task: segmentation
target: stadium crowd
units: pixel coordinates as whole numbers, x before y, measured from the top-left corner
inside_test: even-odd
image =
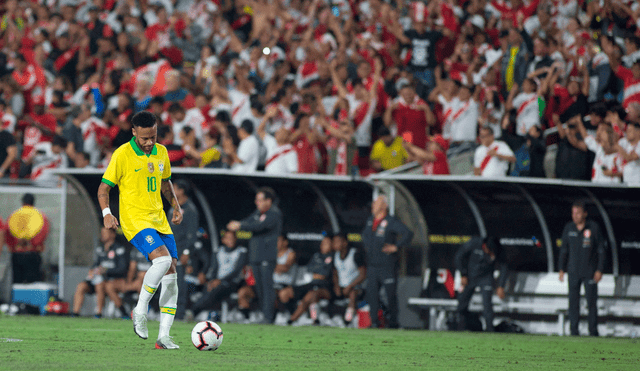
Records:
[[[0,9],[0,111],[3,133],[0,143],[0,177],[47,179],[47,169],[63,167],[105,167],[114,148],[131,140],[130,116],[144,109],[161,116],[158,141],[168,147],[173,166],[228,168],[236,172],[363,174],[393,168],[413,159],[422,162],[425,174],[447,174],[455,159],[473,157],[473,173],[483,176],[544,176],[605,182],[639,183],[640,92],[640,6],[634,1],[533,0],[405,1],[290,0],[274,2],[259,0],[6,0]],[[558,143],[555,172],[544,171],[546,145]],[[558,133],[545,138],[544,129],[556,127]]]

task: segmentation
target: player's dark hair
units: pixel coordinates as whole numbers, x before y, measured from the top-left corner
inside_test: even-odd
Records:
[[[256,194],[261,193],[264,195],[265,199],[269,199],[273,202],[275,202],[276,198],[276,195],[274,190],[270,187],[261,187],[257,189]]]
[[[584,211],[586,211],[586,206],[584,201],[582,200],[577,200],[572,203],[572,208],[580,208]]]
[[[34,195],[30,193],[27,193],[23,195],[22,200],[21,200],[23,205],[35,206],[35,199]]]
[[[157,124],[158,120],[156,116],[150,112],[146,111],[142,111],[135,114],[131,119],[131,123],[133,127],[147,128],[151,128]]]

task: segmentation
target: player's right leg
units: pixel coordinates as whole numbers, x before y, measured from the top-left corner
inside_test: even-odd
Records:
[[[156,231],[152,229],[144,229],[137,234],[130,242],[152,262],[151,266],[147,271],[144,277],[142,287],[140,291],[138,303],[132,312],[132,318],[134,325],[134,332],[140,337],[144,339],[148,339],[147,316],[149,302],[155,293],[162,279],[170,268],[172,263],[172,259],[162,240]]]

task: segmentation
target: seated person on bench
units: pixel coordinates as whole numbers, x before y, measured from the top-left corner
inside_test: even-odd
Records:
[[[237,291],[242,281],[242,271],[247,262],[248,249],[242,246],[236,247],[237,241],[235,232],[231,231],[226,231],[223,236],[222,241],[223,244],[213,258],[211,264],[206,276],[208,280],[205,293],[192,307],[193,317],[197,316],[201,311],[212,309],[215,303]]]
[[[108,284],[115,284],[119,285],[124,284],[129,264],[129,254],[126,248],[116,242],[116,231],[102,227],[100,239],[103,246],[96,247],[94,264],[87,276],[86,279],[78,284],[74,297],[73,310],[73,315],[78,316],[83,304],[85,294],[96,294],[96,299],[97,303],[94,317],[101,318],[105,301],[106,293],[105,289]],[[119,304],[115,302],[117,307],[122,311],[122,304],[120,300]],[[126,315],[125,311],[121,315]]]

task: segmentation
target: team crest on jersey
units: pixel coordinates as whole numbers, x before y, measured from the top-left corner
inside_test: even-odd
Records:
[[[381,227],[385,228],[386,227],[388,223],[387,220],[382,220],[380,224],[381,226]]]
[[[111,249],[108,253],[108,257],[109,259],[113,259],[115,256],[115,252],[112,250]]]
[[[148,169],[150,173],[153,173],[155,169],[154,166],[155,165],[151,162],[149,162],[148,165]]]
[[[266,218],[266,214],[262,214],[259,218],[260,222],[263,222]]]
[[[583,233],[584,237],[586,238],[590,238],[591,234],[591,231],[589,229],[585,229]]]
[[[162,173],[163,173],[164,169],[164,164],[163,162],[159,162],[158,164],[159,172]]]
[[[330,257],[326,257],[325,260],[325,264],[330,264],[332,260],[332,258]]]
[[[152,236],[148,235],[145,239],[148,244],[153,245],[155,241],[154,240]]]

